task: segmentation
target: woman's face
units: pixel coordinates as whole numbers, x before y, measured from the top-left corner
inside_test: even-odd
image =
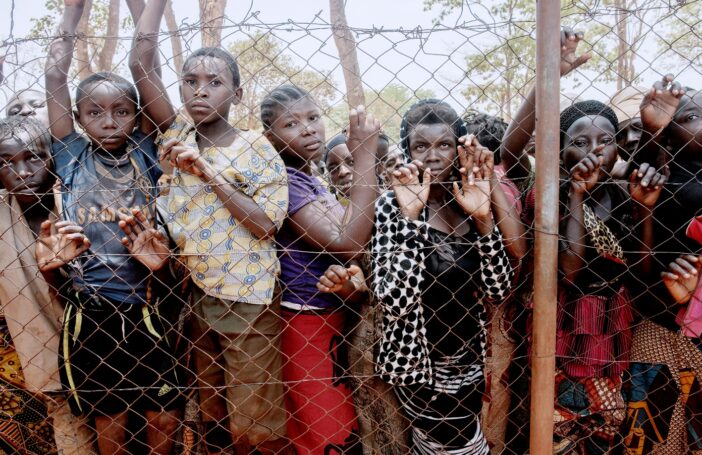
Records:
[[[408,135],[410,153],[412,160],[419,160],[423,165],[422,173],[425,169],[430,169],[432,176],[432,181],[437,182],[448,182],[455,171],[455,162],[457,155],[457,141],[451,126],[441,123],[436,124],[422,124],[414,126]]]
[[[383,160],[379,162],[376,171],[378,176],[385,184],[389,184],[392,172],[400,168],[403,163],[403,155],[400,149],[395,147],[389,149]]]
[[[596,115],[582,117],[574,122],[566,131],[564,147],[561,152],[565,169],[568,172],[589,153],[595,152],[598,146],[604,145],[603,149],[595,154],[604,158],[601,170],[606,171],[600,174],[601,179],[608,177],[617,159],[617,146],[615,140],[616,132],[611,122],[604,117]]]
[[[668,130],[669,141],[673,152],[673,161],[696,160],[702,159],[702,92],[698,92],[691,97],[685,96],[681,99],[680,106],[674,116]]]
[[[337,145],[330,150],[327,158],[326,165],[330,176],[331,182],[334,187],[339,193],[348,198],[353,181],[354,160],[346,144],[342,143]]]
[[[308,96],[298,100],[291,101],[277,108],[277,116],[265,133],[266,137],[286,161],[298,163],[316,163],[321,160],[325,144],[325,130],[320,109]]]

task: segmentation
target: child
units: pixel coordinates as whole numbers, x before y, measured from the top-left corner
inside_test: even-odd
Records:
[[[176,116],[160,77],[149,65],[157,53],[156,33],[166,4],[166,0],[150,0],[138,25],[130,59],[132,74],[142,94],[146,114],[163,134],[162,156],[175,166],[172,182],[165,204],[168,212],[168,227],[183,255],[193,283],[193,316],[190,321],[202,419],[206,428],[205,441],[208,451],[214,453],[226,450],[234,442],[237,452],[248,453],[258,450],[264,453],[279,453],[287,444],[281,375],[279,297],[275,291],[276,277],[280,269],[272,239],[284,220],[287,207],[287,186],[285,169],[280,157],[260,133],[235,129],[228,121],[231,106],[240,102],[242,92],[238,67],[233,56],[222,48],[201,48],[186,59],[180,75],[180,92],[188,118]]]
[[[617,139],[619,159],[615,165],[613,172],[613,177],[617,179],[626,180],[630,163],[634,157],[634,153],[638,147],[642,132],[642,125],[640,117],[640,106],[646,92],[646,88],[637,86],[627,86],[616,92],[611,98],[608,105],[615,111],[619,122],[620,129],[617,133]]]
[[[51,174],[50,137],[47,129],[35,117],[14,117],[0,120],[0,209],[0,244],[5,252],[0,259],[0,302],[2,308],[0,331],[3,339],[1,356],[3,373],[0,377],[0,387],[11,399],[24,404],[18,414],[4,414],[0,442],[0,448],[9,453],[52,453],[57,449],[66,453],[91,454],[92,433],[86,423],[72,416],[63,395],[58,374],[58,346],[62,309],[56,295],[52,293],[37,269],[32,247],[41,230],[42,223],[53,215],[54,202],[51,188],[55,180]],[[46,420],[49,415],[52,419],[52,425]]]
[[[54,140],[52,151],[62,190],[60,212],[63,220],[55,234],[42,235],[36,253],[40,269],[54,286],[65,280],[56,275],[60,268],[68,265],[69,284],[61,290],[68,303],[65,310],[61,349],[61,379],[75,413],[94,417],[100,454],[126,454],[128,411],[133,407],[144,412],[147,421],[146,438],[152,453],[169,454],[178,422],[179,392],[174,359],[163,335],[164,325],[155,308],[162,296],[153,291],[155,279],[144,256],[134,250],[134,244],[122,245],[119,217],[137,208],[144,213],[145,225],[154,225],[156,183],[160,175],[154,141],[145,133],[152,130],[146,118],[141,117],[137,91],[131,83],[113,73],[96,73],[82,80],[76,90],[75,118],[85,135],[78,134],[75,129],[67,78],[73,52],[73,37],[84,8],[84,0],[66,0],[59,38],[52,43],[46,65],[46,84],[50,130]],[[74,248],[66,249],[61,246],[78,242]],[[88,247],[90,254],[83,254]]]
[[[33,116],[43,125],[48,129],[49,125],[48,113],[45,93],[34,89],[28,88],[15,93],[7,103],[5,111],[8,117],[19,115],[20,116]]]
[[[346,134],[342,133],[334,137],[327,143],[323,161],[325,165],[331,185],[337,197],[344,206],[347,202],[352,182],[353,166],[353,158],[346,144]],[[382,185],[389,172],[396,169],[401,165],[401,154],[398,149],[392,152],[389,149],[389,138],[381,132],[379,135],[377,155],[376,174],[379,181]]]
[[[353,167],[354,163],[353,158],[346,144],[346,134],[338,134],[329,141],[326,146],[323,161],[329,177],[330,183],[335,194],[343,205],[347,202],[353,178]]]
[[[376,173],[378,177],[379,183],[384,188],[389,187],[392,173],[400,168],[404,163],[403,161],[404,157],[401,149],[396,145],[388,146],[386,154],[381,154],[381,148],[379,151],[376,168]]]
[[[466,136],[465,124],[451,107],[438,100],[426,99],[412,106],[404,116],[401,126],[401,144],[408,164],[393,173],[392,190],[378,199],[372,248],[373,274],[372,289],[383,305],[383,337],[377,359],[378,371],[391,383],[411,423],[413,453],[445,453],[488,454],[488,448],[479,420],[484,384],[483,373],[485,350],[485,312],[481,298],[502,299],[509,289],[512,273],[500,232],[505,220],[498,220],[490,197],[493,154],[477,143],[473,136]]]
[[[617,117],[611,109],[596,100],[576,103],[561,113],[561,161],[564,169],[570,170],[570,177],[563,186],[561,230],[563,236],[559,262],[560,272],[557,339],[556,415],[554,453],[606,454],[619,442],[616,436],[623,417],[622,374],[628,367],[633,317],[633,311],[629,289],[636,281],[635,276],[644,276],[649,272],[653,222],[650,212],[660,196],[665,177],[646,164],[630,173],[628,193],[612,180],[611,172],[617,157],[616,134],[618,130]]]
[[[358,449],[356,417],[350,391],[340,376],[344,373],[338,363],[339,347],[343,340],[345,309],[341,300],[333,294],[319,293],[315,283],[331,264],[339,264],[359,257],[370,239],[377,182],[374,169],[379,123],[361,107],[351,112],[347,143],[354,161],[352,185],[349,194],[349,202],[345,210],[313,174],[313,165],[322,158],[324,147],[324,127],[320,109],[309,94],[296,86],[284,85],[272,91],[261,103],[261,117],[265,134],[282,157],[288,172],[290,201],[287,220],[276,237],[280,250],[283,317],[286,321],[282,343],[283,353],[288,360],[284,366],[283,377],[286,384],[286,405],[291,415],[288,425],[288,432],[298,455],[325,454],[332,450],[343,452]]]
[[[317,287],[321,292],[335,293],[353,311],[347,312],[345,341],[348,347],[349,385],[353,392],[361,439],[364,449],[372,453],[379,452],[389,455],[405,455],[408,451],[408,423],[388,384],[375,375],[373,358],[378,346],[380,321],[382,317],[382,311],[368,291],[365,278],[370,276],[370,254],[364,254],[359,265],[352,265],[347,268],[337,264],[331,265],[320,278]],[[347,205],[353,181],[354,161],[346,143],[346,134],[339,134],[327,143],[324,160],[332,188],[341,205]],[[391,157],[388,149],[387,136],[379,134],[376,174],[381,183],[384,177],[402,164],[402,155]],[[396,163],[390,162],[387,169],[382,161],[388,157]]]

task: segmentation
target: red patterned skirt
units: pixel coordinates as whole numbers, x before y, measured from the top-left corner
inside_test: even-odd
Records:
[[[559,368],[569,377],[574,379],[618,376],[628,368],[632,339],[632,331],[633,313],[630,295],[625,287],[621,286],[617,292],[610,296],[597,296],[593,295],[569,296],[562,288],[559,293],[557,328],[557,355]]]

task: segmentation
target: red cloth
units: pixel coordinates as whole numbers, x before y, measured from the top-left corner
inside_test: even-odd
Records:
[[[346,351],[338,349],[343,342],[344,313],[340,311],[329,314],[296,313],[282,310],[286,322],[281,343],[284,356],[283,377],[286,387],[285,403],[291,417],[288,423],[288,435],[293,444],[298,455],[342,453],[357,441],[358,429],[355,410],[351,392],[342,379],[343,371],[337,361],[341,352]]]
[[[627,369],[632,339],[632,330],[633,312],[628,291],[623,285],[616,294],[608,297],[591,295],[569,298],[564,290],[560,289],[557,320],[557,355],[560,368],[571,378],[587,378],[617,376]]]

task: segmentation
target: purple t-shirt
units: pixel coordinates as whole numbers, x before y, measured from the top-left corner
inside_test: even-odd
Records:
[[[288,217],[275,237],[279,247],[279,255],[281,271],[280,278],[282,289],[282,301],[293,305],[283,305],[291,308],[302,309],[309,307],[317,309],[327,309],[341,305],[341,300],[336,295],[320,292],[315,285],[330,265],[341,263],[330,254],[321,251],[315,246],[310,244],[299,237],[290,224],[289,217],[311,202],[318,201],[326,207],[329,213],[341,222],[345,210],[332,194],[314,177],[292,168],[287,167],[289,196]]]

